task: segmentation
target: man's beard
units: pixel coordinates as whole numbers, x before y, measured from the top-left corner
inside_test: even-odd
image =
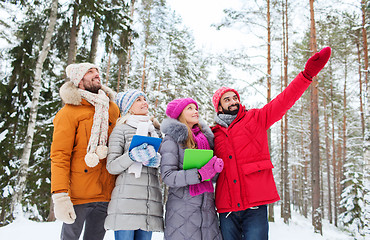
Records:
[[[90,84],[92,85],[88,86],[84,84],[84,86],[85,90],[96,94],[98,93],[99,89],[101,89],[101,84],[97,85]]]
[[[85,90],[96,94],[98,93],[99,89],[101,89],[101,86],[93,86],[89,87],[85,87]]]
[[[235,115],[237,114],[239,110],[240,104],[234,104],[232,105],[231,105],[227,108],[229,109],[224,109],[221,105],[222,109],[222,113],[225,114]],[[234,110],[230,110],[231,106],[232,107],[235,106],[238,108]]]

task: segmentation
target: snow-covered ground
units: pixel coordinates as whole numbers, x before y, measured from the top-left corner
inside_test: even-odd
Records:
[[[292,219],[289,225],[284,224],[282,219],[280,218],[279,207],[275,207],[275,223],[270,223],[269,240],[298,240],[347,240],[354,239],[347,233],[342,231],[330,224],[325,219],[323,222],[323,236],[313,233],[313,228],[311,224],[311,219],[307,219],[293,211],[292,214]],[[23,218],[24,219],[19,219],[8,225],[0,228],[0,239],[23,240],[23,239],[32,240],[55,240],[59,239],[60,231],[62,223],[60,221],[52,222],[42,222],[44,223],[30,221]],[[114,240],[114,236],[113,231],[108,231],[104,240]],[[163,240],[163,233],[154,233],[152,239],[155,240]]]

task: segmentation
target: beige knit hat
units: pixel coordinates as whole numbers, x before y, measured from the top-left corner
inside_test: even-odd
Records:
[[[80,63],[76,64],[71,64],[66,67],[66,74],[69,79],[73,82],[76,87],[78,87],[78,85],[83,77],[87,72],[88,70],[92,68],[96,68],[99,72],[99,68],[95,65],[91,63]]]

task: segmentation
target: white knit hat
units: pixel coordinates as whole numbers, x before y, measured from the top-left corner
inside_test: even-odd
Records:
[[[78,87],[78,85],[82,79],[89,69],[94,68],[96,68],[99,72],[99,68],[95,65],[91,63],[79,63],[77,64],[71,64],[66,67],[66,74],[69,79],[73,82],[76,87]]]

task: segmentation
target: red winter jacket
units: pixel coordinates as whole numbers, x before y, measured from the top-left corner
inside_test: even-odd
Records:
[[[216,206],[219,213],[244,210],[251,207],[272,203],[280,200],[276,187],[272,172],[273,167],[270,157],[268,146],[267,131],[271,125],[280,120],[283,116],[301,96],[311,83],[300,73],[288,86],[288,87],[273,100],[260,109],[256,109],[246,110],[244,106],[241,106],[235,120],[226,128],[218,124],[212,128],[214,135],[214,154],[224,160],[224,168],[218,178],[216,188]]]

